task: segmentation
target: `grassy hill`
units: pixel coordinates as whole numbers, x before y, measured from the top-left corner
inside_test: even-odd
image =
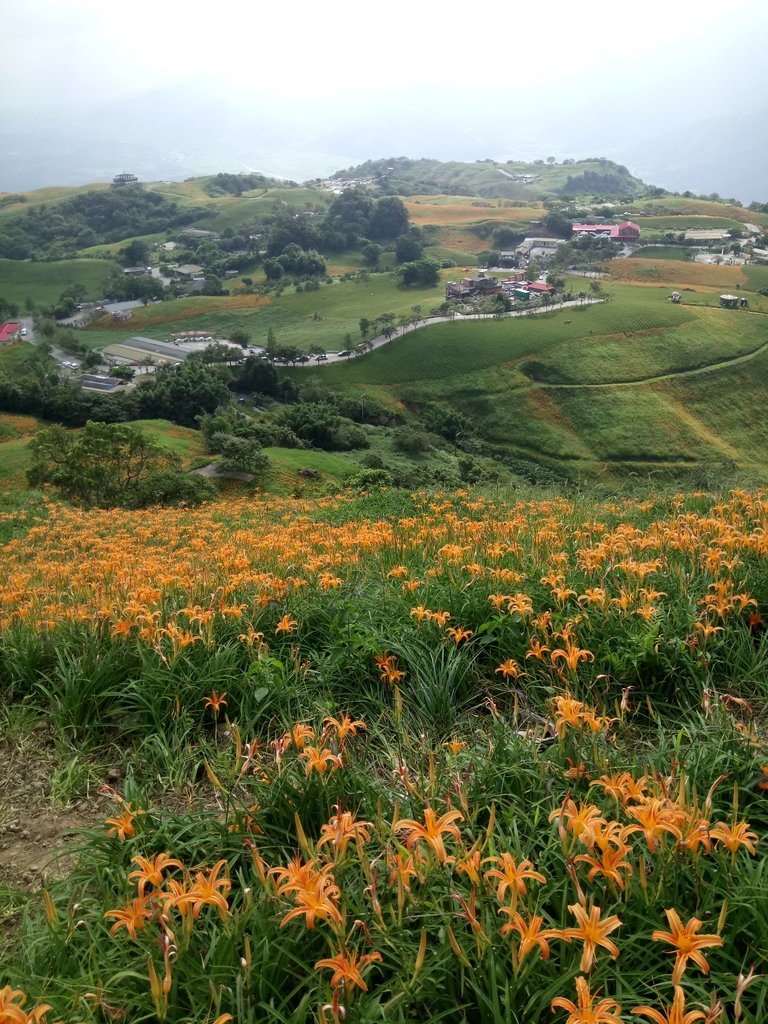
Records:
[[[372,160],[337,173],[334,177],[340,181],[364,178],[372,178],[390,190],[406,196],[410,195],[442,193],[528,200],[544,196],[598,194],[630,198],[644,195],[648,187],[623,167],[605,159],[583,160],[567,164],[526,163],[510,161],[506,163],[484,160],[467,163],[398,157],[389,159]]]
[[[286,370],[299,384],[312,378],[339,395],[370,394],[416,429],[428,407],[454,408],[468,417],[477,444],[507,469],[516,460],[529,460],[563,475],[591,481],[638,472],[661,472],[667,476],[720,459],[763,480],[765,467],[748,413],[766,399],[762,379],[763,313],[768,312],[768,268],[694,263],[673,246],[663,245],[604,265],[611,301],[598,306],[503,321],[462,320],[423,328],[349,364]],[[128,324],[102,319],[78,335],[88,348],[100,349],[139,334],[163,340],[173,331],[196,329],[225,337],[243,330],[254,345],[264,345],[271,330],[278,344],[335,351],[353,347],[360,339],[360,320],[391,312],[398,318],[427,314],[441,304],[444,284],[475,264],[475,253],[490,247],[493,230],[503,226],[519,233],[535,231],[548,210],[536,197],[507,197],[490,183],[529,172],[539,176],[539,192],[556,192],[568,176],[607,169],[599,160],[572,165],[439,165],[434,161],[378,161],[353,169],[393,191],[399,174],[424,187],[405,198],[410,222],[424,231],[428,254],[458,266],[444,269],[438,286],[402,290],[393,280],[394,254],[384,252],[381,273],[359,274],[364,262],[359,251],[335,254],[326,264],[333,281],[310,291],[290,285],[259,294],[267,284],[260,269],[226,283],[232,294],[175,299],[137,309]],[[175,205],[179,216],[195,212],[195,224],[214,230],[239,230],[275,212],[318,213],[332,200],[328,190],[271,181],[228,194],[211,177],[145,186]],[[699,226],[737,230],[760,217],[726,202],[644,194],[609,207],[604,200],[584,201],[591,212],[634,217],[646,239]],[[80,282],[93,297],[116,264],[96,258],[47,262],[3,261],[4,297],[22,303],[28,297],[40,304],[55,300],[67,284]],[[749,313],[719,310],[718,295],[727,289],[749,297]],[[371,441],[388,466],[399,457],[385,436]],[[117,251],[121,241],[88,248],[93,257]],[[3,352],[3,364],[14,367],[28,351]],[[65,201],[73,190],[45,191],[46,202]],[[674,288],[683,292],[683,306],[673,306],[667,298]],[[161,232],[144,238],[152,247],[167,237]],[[573,278],[569,286],[576,292],[586,287],[583,279]],[[343,456],[355,471],[362,467],[355,456]]]
[[[763,375],[767,298],[756,291],[768,284],[767,268],[707,265],[671,259],[635,259],[610,263],[609,303],[502,321],[461,319],[420,329],[347,363],[288,371],[299,384],[312,378],[338,394],[369,394],[416,425],[423,409],[431,404],[456,409],[468,417],[474,433],[505,466],[520,458],[545,465],[559,474],[594,481],[601,477],[660,471],[667,478],[723,459],[748,475],[764,480],[766,465],[754,432],[753,413],[767,398]],[[282,295],[177,300],[139,310],[127,331],[125,324],[83,331],[90,345],[101,347],[136,333],[164,339],[170,331],[198,327],[226,334],[237,328],[247,330],[254,344],[264,344],[271,328],[279,341],[308,350],[314,343],[335,351],[359,339],[358,320],[390,310],[406,317],[417,303],[425,313],[441,301],[442,287],[410,291],[396,288],[388,274],[373,274],[368,281],[344,280],[308,293],[285,291]],[[750,300],[749,312],[720,310],[718,296],[724,290],[741,290]],[[676,307],[668,299],[672,288],[683,289],[684,303]],[[583,288],[583,279],[573,278],[572,288]]]

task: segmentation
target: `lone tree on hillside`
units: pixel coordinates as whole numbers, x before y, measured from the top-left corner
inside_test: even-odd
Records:
[[[178,455],[142,433],[137,427],[129,424],[111,424],[88,421],[83,429],[76,433],[58,425],[39,431],[30,443],[33,463],[27,473],[30,484],[37,486],[47,483],[57,488],[69,500],[87,507],[141,507],[152,504],[198,503],[216,494],[210,483],[200,477],[192,477],[182,472]]]

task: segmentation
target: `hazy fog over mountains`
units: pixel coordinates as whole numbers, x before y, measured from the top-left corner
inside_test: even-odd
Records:
[[[420,11],[400,0],[370,11],[344,0],[326,8],[301,1],[277,12],[238,3],[196,18],[174,1],[161,6],[141,0],[118,10],[92,0],[39,0],[32,10],[5,10],[0,19],[9,54],[9,87],[0,98],[0,191],[105,180],[128,170],[145,180],[170,179],[220,171],[255,170],[296,180],[314,178],[371,158],[401,155],[457,160],[604,156],[625,164],[648,182],[672,189],[733,196],[744,202],[768,199],[768,96],[763,69],[768,10],[761,0],[734,0],[726,15],[716,4],[650,0],[639,17],[597,0],[586,16],[561,3],[525,15],[493,0],[477,11]]]

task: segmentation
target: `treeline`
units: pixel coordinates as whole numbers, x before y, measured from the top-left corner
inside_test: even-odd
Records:
[[[147,234],[185,226],[205,215],[202,209],[184,209],[161,195],[138,187],[87,192],[58,203],[28,207],[23,213],[9,215],[0,222],[0,257],[19,260],[64,258],[85,247],[98,244],[119,241],[133,235]]]
[[[130,391],[120,391],[108,394],[85,391],[77,383],[62,379],[56,372],[43,370],[27,375],[0,374],[0,407],[3,411],[24,413],[71,427],[83,426],[88,421],[116,423],[148,418],[164,418],[184,426],[197,427],[197,416],[211,412],[232,398],[226,382],[231,378],[227,371],[218,372],[193,359],[176,368],[162,368]]]
[[[617,166],[616,170],[603,173],[587,170],[580,174],[568,176],[565,183],[559,191],[562,196],[600,195],[631,198],[635,191],[632,187],[630,177],[627,171]]]
[[[298,187],[295,182],[278,180],[258,173],[241,174],[228,173],[219,173],[212,177],[205,185],[205,192],[214,197],[219,195],[228,194],[240,196],[244,192],[259,188],[269,188],[278,187],[283,188]]]

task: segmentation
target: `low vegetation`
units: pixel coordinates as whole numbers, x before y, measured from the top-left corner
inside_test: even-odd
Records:
[[[5,546],[0,651],[5,721],[36,724],[54,738],[61,757],[74,741],[103,792],[99,819],[79,834],[76,865],[28,900],[0,974],[5,1011],[55,1019],[284,1022],[444,1019],[495,1022],[588,1020],[666,1020],[683,1007],[703,1020],[761,1020],[766,1009],[764,885],[766,828],[766,650],[765,495],[743,492],[602,503],[474,492],[226,502],[173,514],[67,510],[52,504],[13,513],[19,534]],[[122,753],[107,785],[105,766],[115,748]]]

